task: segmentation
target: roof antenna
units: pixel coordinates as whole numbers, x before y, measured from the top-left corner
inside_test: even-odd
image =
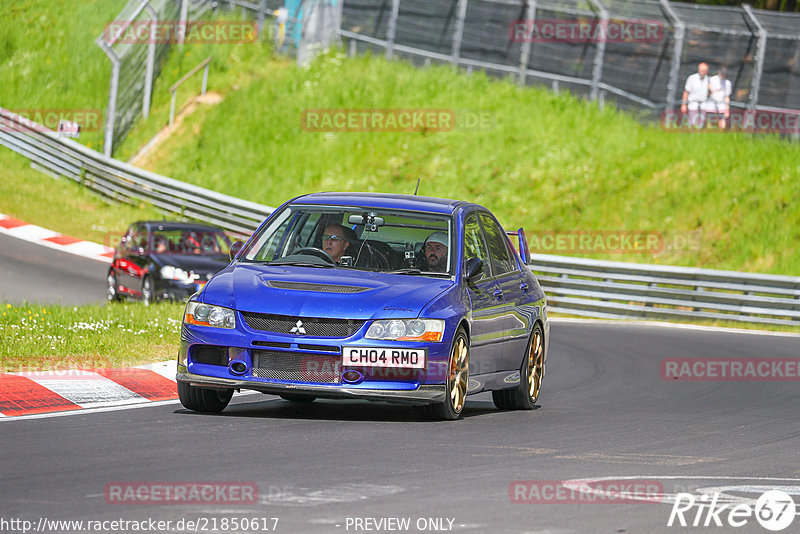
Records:
[[[414,196],[416,196],[420,183],[421,178],[418,178],[417,184],[415,189]]]

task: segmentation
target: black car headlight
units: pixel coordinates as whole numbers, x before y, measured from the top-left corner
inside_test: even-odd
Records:
[[[184,322],[188,324],[232,329],[235,328],[235,316],[234,311],[228,308],[196,302],[191,300],[187,305],[184,317]]]
[[[190,273],[183,269],[170,265],[164,265],[160,270],[161,277],[165,280],[183,281],[187,281],[192,278]]]
[[[444,321],[440,319],[393,319],[389,320],[377,320],[372,323],[365,336],[368,339],[373,339],[407,341],[440,342],[442,339],[444,331]]]

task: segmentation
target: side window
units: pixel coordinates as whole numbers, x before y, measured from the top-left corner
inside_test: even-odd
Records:
[[[490,272],[489,253],[484,242],[476,214],[473,213],[468,216],[465,222],[464,233],[464,260],[474,257],[481,259],[484,264],[483,272],[479,278],[480,279],[487,277]]]
[[[515,264],[509,253],[507,245],[507,239],[504,233],[497,223],[492,218],[485,214],[481,214],[481,222],[484,229],[492,264],[492,271],[495,276],[514,270]]]
[[[137,227],[131,227],[126,234],[123,239],[123,243],[122,247],[126,252],[133,253],[138,253],[139,246],[144,246],[144,240],[141,234],[137,232]]]

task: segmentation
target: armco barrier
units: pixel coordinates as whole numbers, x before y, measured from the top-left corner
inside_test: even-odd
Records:
[[[800,277],[771,275],[645,264],[638,264],[549,255],[532,254],[532,268],[548,295],[548,310],[584,316],[612,318],[707,319],[796,326],[800,329]]]
[[[533,254],[532,268],[548,294],[548,306],[551,311],[585,316],[610,318],[717,319],[754,323],[800,326],[800,277],[756,274],[693,268],[615,262],[549,255]],[[74,180],[114,201],[135,204],[147,202],[168,213],[214,224],[236,234],[250,234],[273,208],[225,195],[155,174],[103,155],[31,122],[24,121],[17,115],[0,107],[0,143],[30,159],[35,166],[47,172]]]
[[[74,180],[114,201],[137,205],[144,201],[153,205],[165,212],[181,217],[205,221],[240,235],[249,235],[274,208],[236,198],[155,174],[101,154],[74,141],[64,138],[42,126],[31,122],[8,110],[0,108],[0,143],[31,160],[34,165],[42,170]]]

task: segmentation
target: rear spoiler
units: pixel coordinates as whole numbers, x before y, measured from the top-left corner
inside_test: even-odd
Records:
[[[523,264],[529,265],[531,260],[530,251],[525,233],[523,228],[519,228],[517,231],[513,232],[506,231],[506,233],[509,237],[512,236],[517,236],[517,248],[519,256]],[[511,240],[513,246],[513,240]]]

